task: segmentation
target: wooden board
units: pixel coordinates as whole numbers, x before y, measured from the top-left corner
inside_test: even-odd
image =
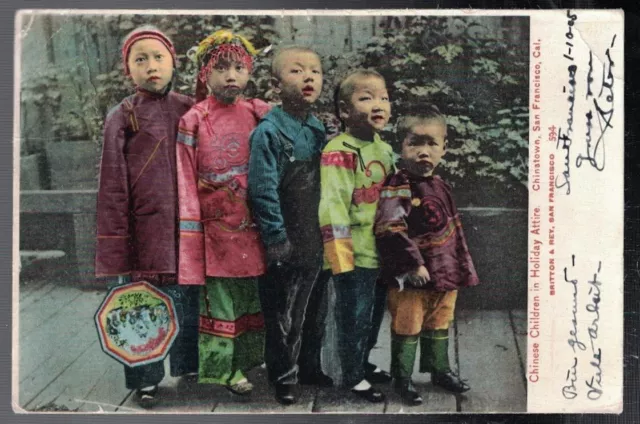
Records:
[[[108,364],[100,370],[101,374],[96,377],[87,387],[87,391],[84,397],[84,401],[78,408],[78,412],[113,412],[119,409],[122,413],[128,411],[121,406],[132,392],[125,387],[125,382],[123,365],[108,356],[110,360]],[[102,353],[105,357],[107,354]]]
[[[133,412],[142,413],[146,412],[199,413],[210,413],[221,399],[228,393],[219,386],[199,384],[193,379],[180,377],[174,377],[170,376],[169,357],[164,362],[165,368],[165,377],[159,386],[155,404],[149,409],[144,409],[138,405],[133,393],[129,396],[118,410],[120,412]],[[124,375],[122,372],[121,385],[124,386]]]
[[[291,16],[291,21],[293,30],[292,35],[294,44],[306,46],[313,46],[315,39],[315,17],[300,15]]]
[[[316,401],[313,411],[325,413],[384,413],[386,408],[386,402],[380,403],[371,403],[359,398],[347,389],[343,388],[319,389]],[[388,392],[388,387],[377,386],[384,392]]]
[[[20,355],[18,359],[20,404],[24,405],[31,400],[44,388],[59,376],[79,358],[98,338],[92,319],[97,308],[102,299],[103,295],[97,296],[95,292],[88,292],[82,294],[76,301],[62,309],[59,319],[51,320],[38,328],[30,334],[21,334],[19,350]],[[43,309],[34,308],[33,313],[42,312]]]
[[[366,46],[374,35],[374,31],[373,27],[375,24],[374,17],[370,16],[357,16],[350,19],[352,27],[352,50],[357,51]]]
[[[284,45],[288,44],[292,44],[294,40],[294,33],[293,29],[292,16],[280,16],[275,20],[275,24],[274,26],[276,31],[279,35],[281,40]]]
[[[75,340],[76,335],[83,334],[82,339],[87,341],[92,336],[94,341],[99,339],[93,321],[93,317],[100,303],[103,299],[105,293],[84,292],[75,301],[66,305],[55,318],[48,321],[31,332],[20,332],[20,354],[19,363],[20,377],[21,381],[48,360],[63,352],[69,355],[69,349],[77,344]],[[47,308],[33,308],[29,313],[41,315],[48,313]]]
[[[39,278],[24,278],[21,272],[19,279],[19,288],[20,296],[21,300],[26,297],[31,293],[44,286],[45,285],[50,283],[49,279]]]
[[[307,413],[312,412],[316,396],[316,391],[313,387],[302,386],[301,395],[298,402],[292,405],[281,405],[275,399],[275,389],[269,385],[265,369],[258,367],[247,373],[247,377],[254,385],[253,393],[248,397],[244,397],[238,396],[228,393],[221,397],[217,405],[213,411],[217,413],[258,413],[262,412],[269,413]]]
[[[521,369],[508,311],[490,311],[484,310],[476,311],[464,310],[457,313],[459,369],[461,377],[468,380],[471,390],[461,396],[461,412],[526,412],[526,392],[521,376]]]
[[[102,350],[97,340],[92,344],[90,344],[87,350],[82,353],[79,357],[42,391],[31,401],[26,405],[26,409],[33,410],[45,405],[52,403],[58,406],[63,406],[71,410],[75,410],[85,403],[88,394],[91,390],[96,380],[98,380],[109,366],[116,361],[106,355]],[[118,405],[107,404],[106,400],[102,400],[106,407],[113,407]],[[124,393],[117,402],[122,401],[127,393]],[[124,386],[124,380],[121,385]]]
[[[22,291],[21,288],[20,297],[19,309],[21,312],[41,301],[44,299],[46,299],[49,294],[59,287],[54,283],[47,283],[45,284],[39,284],[37,288],[34,287],[33,289]]]
[[[38,327],[58,318],[62,310],[68,305],[76,301],[82,295],[82,291],[77,288],[70,286],[60,286],[51,291],[36,304],[30,306],[37,311],[32,314],[28,307],[20,311],[19,330],[19,334],[25,336],[32,333]]]

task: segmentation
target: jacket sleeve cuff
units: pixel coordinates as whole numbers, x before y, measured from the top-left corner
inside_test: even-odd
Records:
[[[344,238],[342,239],[336,239],[330,242],[326,242],[324,245],[325,258],[329,264],[334,275],[352,271],[355,269],[353,246],[352,238]]]
[[[288,239],[286,230],[283,229],[271,235],[267,236],[262,235],[262,239],[265,246],[269,246],[277,244],[282,243]]]

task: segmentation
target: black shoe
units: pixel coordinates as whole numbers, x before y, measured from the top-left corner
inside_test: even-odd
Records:
[[[401,378],[394,381],[394,387],[399,394],[405,402],[409,405],[418,405],[422,404],[423,400],[420,394],[416,390],[412,383],[411,378]]]
[[[377,403],[385,401],[385,395],[379,390],[373,387],[368,388],[370,389],[363,390],[359,390],[351,389],[351,392],[355,394],[359,397],[373,403]]]
[[[468,384],[458,376],[450,370],[445,372],[435,372],[431,374],[431,380],[433,384],[442,388],[449,391],[456,393],[462,393],[468,391],[470,388]]]
[[[298,401],[299,393],[299,388],[297,384],[276,384],[275,388],[276,396],[276,400],[280,403],[284,405],[290,405],[295,403]]]
[[[385,384],[391,382],[392,378],[388,371],[381,370],[376,371],[367,371],[365,374],[365,379],[369,382],[373,384]]]
[[[299,380],[300,384],[307,385],[313,385],[321,387],[333,387],[334,383],[332,378],[328,376],[321,372],[316,373],[311,375],[299,375]]]
[[[150,408],[155,404],[157,391],[158,391],[158,385],[152,386],[140,389],[137,389],[135,394],[137,403],[144,408]]]

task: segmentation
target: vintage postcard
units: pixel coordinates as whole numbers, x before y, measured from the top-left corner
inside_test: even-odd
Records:
[[[623,386],[623,85],[624,17],[622,11],[590,10],[375,10],[272,11],[22,10],[16,16],[14,156],[13,407],[15,412],[116,413],[621,413]]]

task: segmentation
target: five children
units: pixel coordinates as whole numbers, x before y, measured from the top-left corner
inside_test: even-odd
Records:
[[[319,55],[308,47],[294,46],[278,49],[272,60],[272,85],[283,104],[272,108],[262,101],[243,97],[257,51],[248,40],[227,30],[216,31],[199,44],[193,56],[198,66],[197,102],[171,91],[176,55],[170,40],[156,28],[140,27],[126,38],[123,49],[125,68],[138,90],[111,111],[106,121],[98,200],[96,275],[109,277],[111,285],[145,279],[173,295],[182,328],[171,353],[172,376],[198,372],[198,382],[220,384],[236,395],[249,395],[253,387],[244,373],[264,360],[278,402],[289,405],[298,401],[301,383],[330,387],[335,382],[321,371],[321,350],[328,306],[327,283],[333,277],[336,294],[337,347],[342,369],[342,385],[369,402],[383,402],[386,396],[371,384],[391,382],[409,405],[423,401],[411,381],[418,339],[421,343],[420,372],[430,372],[433,383],[456,393],[470,388],[448,368],[447,339],[458,288],[478,283],[449,187],[432,173],[446,150],[446,121],[436,107],[426,105],[399,119],[398,132],[402,145],[402,167],[396,172],[392,147],[378,136],[392,117],[385,79],[374,70],[357,70],[340,82],[334,102],[345,132],[328,131],[311,111],[323,88],[323,71]],[[125,370],[127,388],[135,389],[142,406],[150,404],[164,375],[162,361]],[[390,374],[369,362],[387,302],[392,316],[392,357]]]

